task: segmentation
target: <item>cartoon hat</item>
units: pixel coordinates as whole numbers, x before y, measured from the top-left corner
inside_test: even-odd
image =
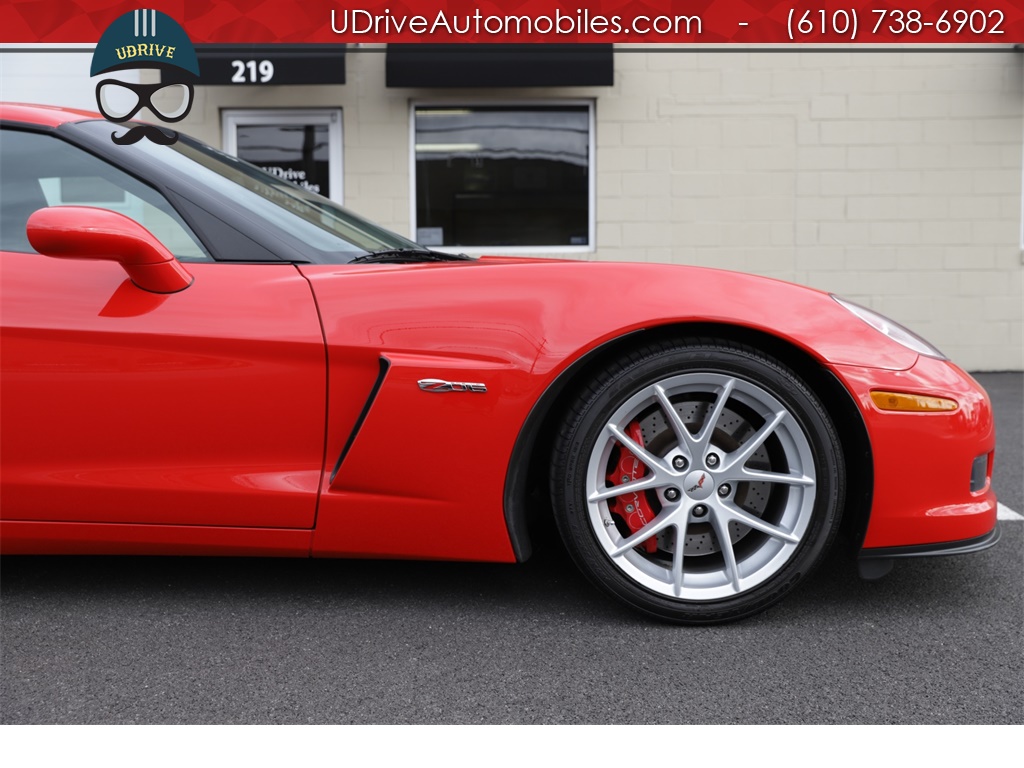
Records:
[[[166,68],[174,67],[199,77],[199,66],[194,47],[183,29],[174,19],[160,11],[145,9],[126,13],[116,19],[104,32],[96,46],[92,60],[90,76],[122,69],[147,68],[155,67]]]

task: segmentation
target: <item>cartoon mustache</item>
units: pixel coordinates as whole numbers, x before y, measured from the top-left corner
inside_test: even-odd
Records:
[[[120,145],[128,145],[136,143],[145,137],[156,144],[167,145],[175,143],[180,135],[174,131],[166,131],[156,126],[146,125],[133,127],[120,136],[113,132],[110,137],[114,143]]]

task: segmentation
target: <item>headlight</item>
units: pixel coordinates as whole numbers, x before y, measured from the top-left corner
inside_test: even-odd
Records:
[[[833,299],[839,304],[869,325],[896,342],[911,350],[924,355],[945,360],[946,356],[926,340],[894,321],[867,308],[832,295]]]

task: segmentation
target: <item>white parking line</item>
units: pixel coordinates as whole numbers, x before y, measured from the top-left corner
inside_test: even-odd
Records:
[[[1020,521],[1024,520],[1024,516],[1014,511],[1000,503],[997,504],[997,519],[1002,520],[1009,520]]]

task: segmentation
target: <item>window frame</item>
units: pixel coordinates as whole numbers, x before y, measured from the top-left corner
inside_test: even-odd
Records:
[[[487,245],[481,246],[446,245],[436,246],[438,250],[457,250],[470,255],[499,254],[518,255],[550,255],[591,254],[597,251],[596,230],[596,99],[497,99],[464,99],[410,99],[409,112],[409,145],[410,219],[411,239],[417,240],[418,225],[417,216],[416,135],[416,110],[421,108],[462,109],[486,108],[493,109],[532,107],[586,107],[588,111],[588,207],[588,243],[584,246],[564,245],[518,246]]]
[[[327,197],[340,205],[344,205],[344,175],[343,110],[339,107],[291,109],[284,108],[246,109],[221,108],[222,150],[238,158],[237,129],[242,126],[275,124],[280,125],[326,125],[328,129],[328,182],[331,194]]]

